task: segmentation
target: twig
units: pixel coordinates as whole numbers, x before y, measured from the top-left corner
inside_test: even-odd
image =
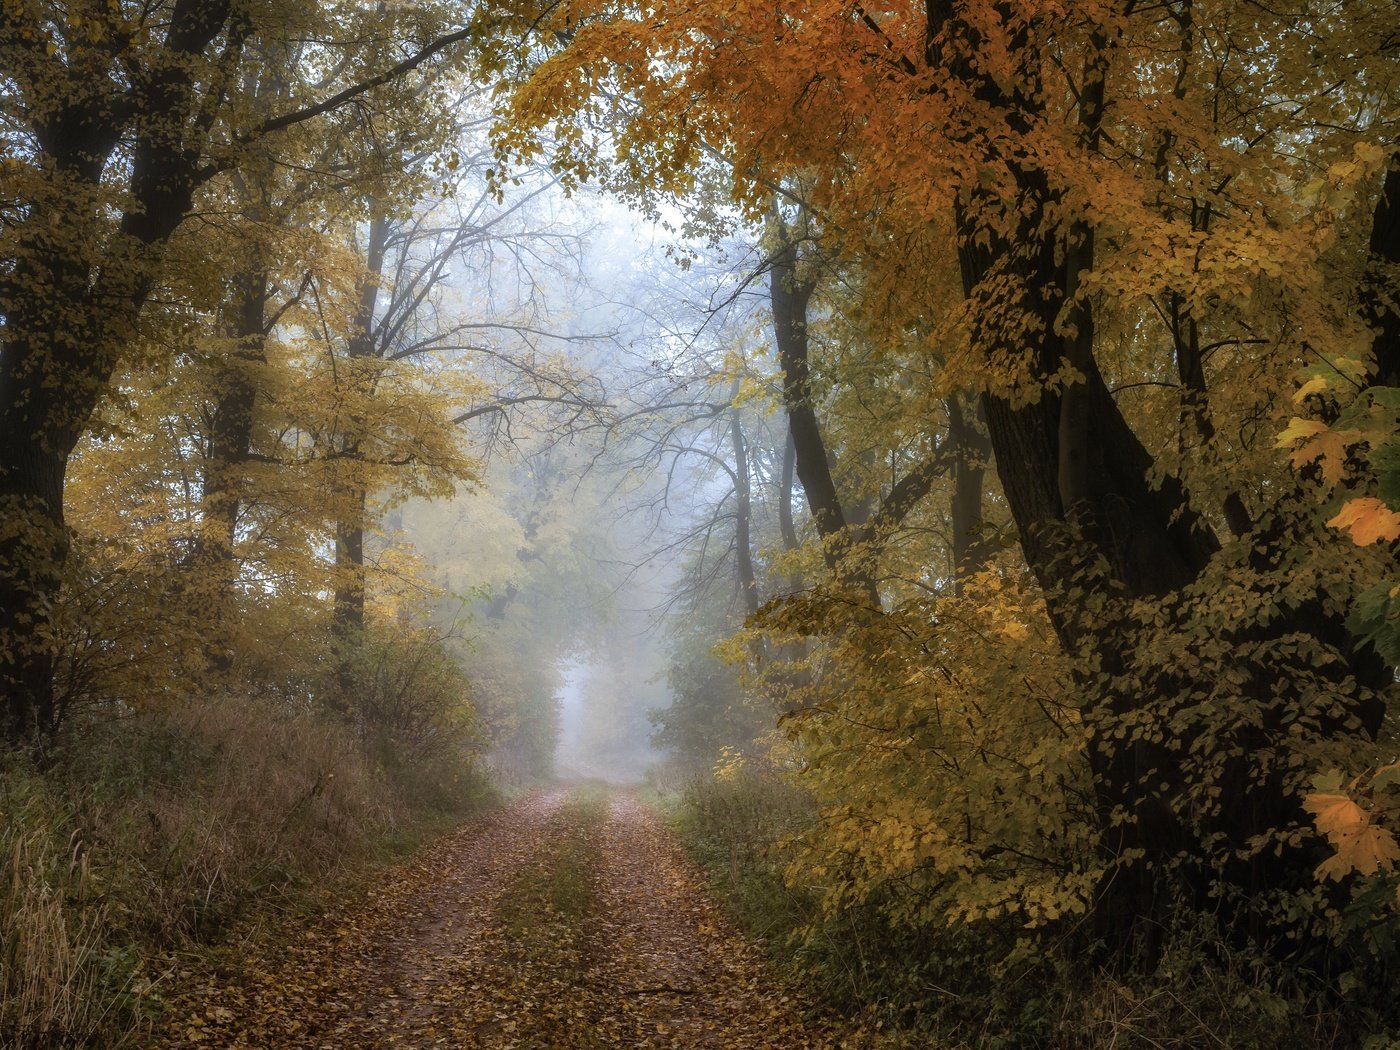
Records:
[[[695,988],[680,988],[668,985],[659,985],[652,987],[641,988],[624,991],[623,994],[635,996],[657,994],[695,995]]]

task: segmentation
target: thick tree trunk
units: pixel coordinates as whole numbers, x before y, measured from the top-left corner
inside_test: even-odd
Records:
[[[49,632],[69,544],[63,509],[63,491],[68,461],[113,373],[117,347],[129,337],[148,286],[134,266],[119,281],[106,281],[92,289],[87,268],[44,252],[38,244],[28,246],[15,269],[13,287],[27,290],[0,303],[7,320],[6,340],[0,346],[0,523],[0,679],[5,698],[4,734],[9,743],[54,730],[54,658]]]
[[[1361,314],[1374,331],[1373,350],[1376,361],[1376,385],[1400,388],[1400,254],[1400,149],[1392,153],[1373,216],[1368,249],[1368,270],[1362,292]]]
[[[0,519],[5,525],[0,541],[0,685],[5,697],[3,739],[14,743],[54,729],[54,654],[46,639],[69,545],[61,505],[67,452],[34,446],[29,428],[0,410]],[[0,355],[10,357],[16,344],[7,343]],[[0,384],[9,378],[0,374]]]
[[[47,639],[68,546],[62,499],[67,461],[111,371],[101,346],[87,294],[88,269],[76,261],[56,256],[36,240],[25,246],[0,306],[6,319],[5,341],[0,347],[0,523],[0,667],[0,682],[5,694],[5,736],[11,742],[53,729],[53,653]]]
[[[44,39],[27,8],[0,12],[0,31],[25,69],[18,85],[46,96],[30,100],[34,114],[35,169],[47,180],[27,228],[18,229],[11,271],[0,282],[0,313],[7,321],[0,350],[0,532],[0,688],[5,695],[4,735],[11,744],[54,727],[54,655],[49,635],[68,545],[62,502],[67,463],[112,376],[120,350],[134,336],[136,321],[150,291],[151,249],[166,241],[190,210],[193,192],[203,177],[199,167],[206,126],[189,120],[194,96],[187,59],[203,54],[230,22],[229,0],[177,0],[168,14],[163,63],[128,72],[132,87],[118,91],[108,77],[70,72],[58,59],[22,45]],[[98,188],[116,143],[125,135],[131,137],[130,204],[100,256],[85,241],[86,230],[109,229],[109,218],[94,204],[105,195]],[[229,55],[236,55],[243,39],[235,33],[228,41]],[[53,231],[67,231],[71,244],[56,243]]]

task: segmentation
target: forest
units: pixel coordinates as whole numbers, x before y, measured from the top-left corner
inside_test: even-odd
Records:
[[[237,1047],[1270,1048],[1384,1050],[1400,1037],[1400,6],[1383,0],[0,0],[0,1048]]]

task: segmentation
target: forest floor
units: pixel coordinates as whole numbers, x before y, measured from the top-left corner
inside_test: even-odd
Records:
[[[389,872],[363,897],[333,906],[307,927],[256,947],[220,972],[186,976],[169,1007],[156,1047],[280,1047],[626,1048],[813,1048],[839,1045],[836,1039],[805,1020],[797,997],[765,965],[762,950],[739,935],[722,915],[677,841],[635,793],[587,787],[539,791],[464,827]]]

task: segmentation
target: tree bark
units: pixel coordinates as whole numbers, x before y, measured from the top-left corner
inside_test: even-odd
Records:
[[[746,443],[738,410],[731,409],[730,430],[731,444],[735,462],[736,506],[736,577],[742,603],[747,615],[751,616],[757,612],[760,603],[752,550],[751,529],[752,510],[750,473]]]
[[[792,511],[793,488],[796,457],[794,441],[790,429],[785,434],[784,449],[780,475],[777,507],[779,528],[785,551],[793,551],[799,548],[799,542]]]
[[[235,344],[229,359],[217,370],[207,451],[204,463],[200,534],[194,560],[196,591],[208,599],[210,630],[205,643],[211,670],[225,674],[233,664],[232,630],[236,604],[234,590],[238,574],[237,529],[247,495],[247,466],[253,449],[254,419],[258,391],[253,372],[265,362],[266,313],[270,292],[268,273],[254,265],[233,281],[234,295],[227,308],[225,333]]]
[[[897,478],[883,498],[858,507],[845,505],[835,484],[830,453],[812,399],[806,312],[816,283],[809,277],[799,277],[796,247],[779,219],[778,233],[782,240],[770,263],[770,294],[774,329],[782,375],[782,401],[788,417],[792,456],[824,553],[825,562],[838,584],[862,595],[870,610],[883,609],[877,583],[878,561],[887,539],[930,491],[937,478],[956,468],[960,453],[950,425],[949,438]],[[982,484],[982,467],[966,470],[961,509],[974,505],[980,521],[981,494],[972,495],[969,488]],[[963,439],[983,441],[975,430],[963,429]],[[785,527],[795,547],[796,537],[790,521]],[[969,458],[965,466],[970,468],[976,458]]]
[[[944,400],[949,420],[948,440],[954,460],[954,489],[951,502],[952,554],[955,594],[961,594],[965,578],[985,568],[993,552],[984,533],[983,507],[985,491],[985,476],[991,454],[990,442],[975,421],[968,420],[958,397],[954,395]]]
[[[1212,674],[1209,664],[1176,666],[1135,650],[1138,644],[1162,644],[1163,623],[1190,622],[1193,586],[1219,551],[1219,541],[1174,476],[1155,481],[1154,461],[1116,405],[1094,360],[1092,304],[1078,295],[1082,275],[1094,266],[1092,232],[1083,221],[1059,226],[1050,219],[1060,202],[1044,175],[1009,148],[987,162],[1000,163],[1015,181],[1014,200],[977,188],[958,215],[959,260],[973,318],[975,343],[997,365],[1029,350],[1028,382],[1042,387],[1040,399],[1022,404],[990,392],[981,397],[995,461],[1028,564],[1043,588],[1052,622],[1076,669],[1081,689],[1106,874],[1096,893],[1094,933],[1115,959],[1154,963],[1175,902],[1210,905],[1226,927],[1263,938],[1268,919],[1251,908],[1256,889],[1309,885],[1315,858],[1285,840],[1302,815],[1282,764],[1267,759],[1301,736],[1375,731],[1377,706],[1368,688],[1379,680],[1323,598],[1303,599],[1270,625],[1245,618],[1227,636],[1243,649],[1303,633],[1333,653],[1320,671],[1309,664],[1247,669],[1236,702],[1215,713],[1209,754],[1193,755],[1192,741],[1208,728],[1189,717],[1191,695],[1209,695],[1216,683],[1192,677]],[[979,101],[1008,122],[992,136],[1013,143],[1041,117],[1037,71],[1028,51],[1013,88],[978,73],[971,61],[976,33],[954,22],[946,5],[930,3],[929,56],[968,82]],[[1261,573],[1279,573],[1314,513],[1287,500],[1268,522],[1255,525],[1253,566]],[[1102,105],[1102,57],[1091,56],[1080,102],[1084,145],[1091,150]],[[1325,675],[1337,709],[1319,713],[1291,690]],[[1217,791],[1215,803],[1193,813],[1190,800],[1201,790]],[[1138,608],[1159,609],[1162,621],[1136,619]],[[1114,41],[1101,35],[1095,43],[1105,56]],[[1066,387],[1050,383],[1068,370],[1074,377]],[[1279,848],[1276,855],[1264,855],[1258,837]]]
[[[827,449],[812,399],[807,324],[807,308],[815,285],[810,277],[798,274],[797,248],[786,238],[770,263],[770,300],[782,379],[782,396],[794,450],[796,471],[825,552],[828,569],[839,570],[847,520],[832,474]]]
[[[1368,247],[1368,268],[1362,291],[1361,315],[1374,331],[1372,347],[1376,362],[1375,384],[1380,386],[1400,387],[1400,150],[1395,150],[1389,158],[1389,164],[1373,214]]]

